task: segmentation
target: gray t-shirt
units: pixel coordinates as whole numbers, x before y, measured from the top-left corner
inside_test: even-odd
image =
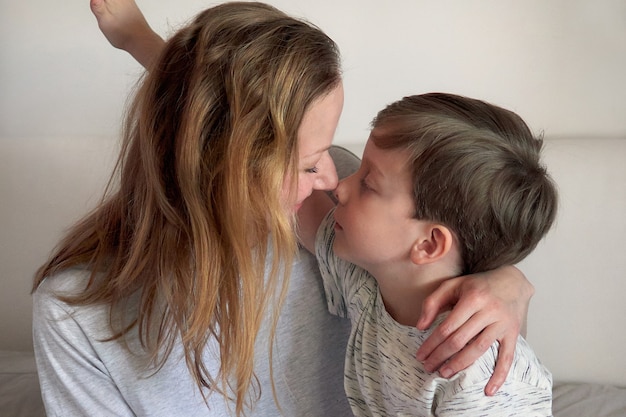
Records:
[[[206,405],[182,358],[181,349],[176,347],[163,367],[156,372],[150,368],[134,332],[126,339],[133,354],[118,341],[103,342],[109,335],[109,309],[105,306],[70,306],[57,300],[56,293],[76,293],[86,286],[87,271],[71,270],[45,280],[34,294],[33,327],[34,346],[43,399],[49,416],[209,416],[232,416],[225,400],[218,395],[211,395]],[[299,260],[294,264],[289,290],[279,318],[274,349],[274,380],[283,416],[331,417],[350,415],[350,410],[343,391],[343,357],[349,331],[349,322],[330,315],[327,310],[321,279],[315,258],[303,249]],[[264,323],[259,335],[255,351],[256,374],[262,391],[259,399],[246,415],[260,417],[282,415],[274,402],[269,372],[268,323]],[[344,148],[332,147],[331,152],[341,178],[358,169],[359,159]],[[206,363],[211,371],[217,369],[219,362],[209,345],[206,351]]]
[[[110,335],[108,306],[70,306],[59,301],[54,294],[75,293],[84,287],[88,272],[81,270],[69,270],[57,276],[46,279],[34,294],[34,344],[42,394],[48,416],[230,416],[227,404],[220,395],[211,395],[207,407],[187,369],[180,350],[177,346],[163,367],[156,372],[148,366],[147,358],[142,352],[136,333],[132,332],[127,339],[130,351],[119,341],[102,341]],[[315,260],[311,255],[303,253],[301,259],[295,264],[288,295],[278,323],[274,354],[274,377],[280,405],[285,416],[342,416],[350,414],[342,386],[343,354],[349,329],[349,322],[329,314],[326,309],[321,281]],[[256,347],[256,372],[262,390],[260,399],[248,416],[281,416],[274,402],[269,378],[268,329],[266,324],[261,331]],[[205,357],[210,368],[215,370],[219,363],[209,345]]]
[[[334,237],[334,218],[331,212],[325,219],[319,229],[316,241],[316,253],[323,279],[329,310],[335,315],[351,318],[352,328],[346,352],[344,381],[345,391],[355,416],[521,416],[551,416],[552,377],[550,373],[540,362],[524,339],[520,337],[517,344],[514,361],[506,382],[495,396],[487,397],[484,393],[484,388],[492,374],[497,356],[496,343],[472,365],[450,379],[445,379],[425,371],[422,364],[415,357],[418,348],[429,335],[430,331],[421,332],[414,327],[399,324],[387,313],[375,279],[366,271],[335,256],[332,249]],[[440,316],[437,324],[444,318]]]

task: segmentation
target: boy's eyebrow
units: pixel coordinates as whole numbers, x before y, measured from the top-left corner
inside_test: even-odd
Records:
[[[383,178],[385,178],[385,174],[384,173],[376,164],[372,162],[372,160],[368,158],[364,158],[363,161],[370,171],[372,171],[379,176]]]

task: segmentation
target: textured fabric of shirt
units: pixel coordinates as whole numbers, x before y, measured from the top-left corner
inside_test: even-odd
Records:
[[[494,369],[498,347],[497,342],[471,366],[450,379],[445,379],[425,371],[422,365],[415,357],[417,350],[430,333],[397,323],[386,311],[375,279],[367,272],[355,265],[338,259],[333,253],[334,227],[334,218],[331,211],[320,227],[316,241],[316,252],[324,284],[329,311],[339,316],[350,318],[352,328],[346,352],[344,375],[344,386],[353,414],[360,416],[551,416],[551,398],[552,378],[550,373],[540,362],[525,340],[520,337],[517,344],[514,361],[506,382],[495,396],[487,397],[484,393],[484,388]],[[444,318],[440,316],[432,328]]]

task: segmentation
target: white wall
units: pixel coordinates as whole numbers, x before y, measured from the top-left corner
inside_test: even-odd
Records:
[[[438,90],[477,96],[517,110],[533,127],[544,130],[551,136],[591,135],[623,136],[626,131],[626,81],[626,3],[622,0],[520,0],[516,1],[488,0],[457,1],[381,0],[273,0],[273,4],[316,23],[339,43],[344,57],[346,93],[346,105],[337,142],[349,142],[365,138],[370,118],[384,105],[407,94]],[[139,70],[126,54],[111,48],[100,34],[88,7],[88,0],[47,1],[43,0],[16,1],[0,0],[0,137],[115,135],[124,98]],[[214,3],[201,0],[137,0],[160,33],[167,34],[203,7]]]
[[[523,267],[538,289],[530,314],[530,340],[560,378],[580,379],[581,374],[625,383],[626,360],[621,353],[626,342],[623,326],[613,326],[626,312],[622,294],[626,293],[624,249],[626,195],[624,190],[626,146],[626,2],[622,0],[427,1],[409,0],[273,0],[271,4],[316,23],[339,43],[344,59],[346,103],[336,142],[360,147],[367,135],[369,122],[379,108],[405,95],[437,90],[476,96],[515,110],[537,131],[544,131],[550,145],[546,153],[566,198],[559,223],[558,248],[549,239]],[[114,159],[119,122],[127,94],[142,69],[126,54],[110,47],[98,29],[86,0],[26,1],[0,0],[0,285],[0,349],[30,349],[30,279],[35,271],[65,227],[96,202]],[[159,33],[166,35],[210,2],[195,0],[137,0]],[[570,361],[585,363],[568,372]],[[553,328],[565,326],[566,337]],[[593,203],[602,200],[601,211]],[[606,224],[607,217],[618,222]]]
[[[559,188],[560,205],[556,224],[536,250],[518,266],[536,286],[536,294],[531,303],[529,317],[528,340],[558,380],[583,380],[619,384],[626,387],[626,328],[624,321],[626,310],[624,299],[626,292],[626,163],[626,140],[594,137],[587,139],[552,139],[547,142],[544,154],[544,159]]]

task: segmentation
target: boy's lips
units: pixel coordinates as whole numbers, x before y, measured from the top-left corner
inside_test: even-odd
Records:
[[[334,216],[335,222],[334,229],[337,230],[343,230],[343,228],[337,219],[336,215]]]

